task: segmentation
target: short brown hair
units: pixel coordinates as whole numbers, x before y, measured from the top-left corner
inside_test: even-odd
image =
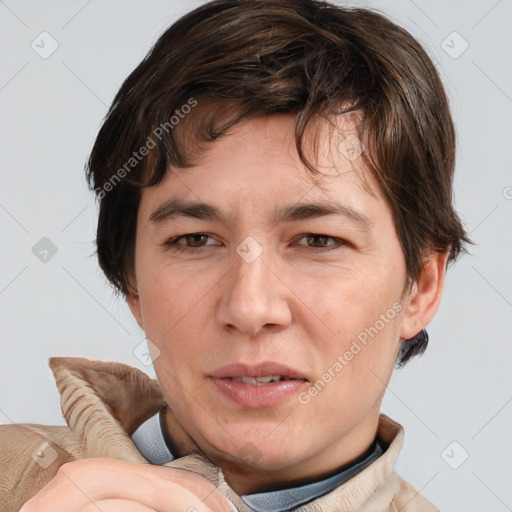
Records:
[[[96,242],[99,264],[114,288],[125,295],[133,291],[129,280],[133,272],[137,211],[142,187],[158,184],[171,166],[186,168],[192,166],[201,152],[203,142],[215,141],[245,117],[294,112],[297,116],[295,131],[296,145],[301,160],[313,175],[316,171],[304,154],[302,144],[306,127],[317,114],[334,116],[356,110],[363,114],[365,152],[361,155],[377,179],[389,203],[405,258],[409,286],[420,278],[426,251],[449,251],[448,263],[455,260],[469,239],[452,204],[452,187],[455,159],[455,132],[445,91],[433,63],[419,43],[405,30],[374,10],[341,7],[319,0],[215,0],[204,4],[179,19],[163,33],[146,57],[125,81],[116,96],[97,137],[86,168],[88,182],[101,201]],[[403,343],[397,362],[398,367],[425,350],[429,337],[424,329],[414,338]],[[185,115],[194,105],[209,105],[208,115]]]

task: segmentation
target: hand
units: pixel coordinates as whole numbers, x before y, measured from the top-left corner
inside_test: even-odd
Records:
[[[218,491],[216,487],[205,478],[190,471],[149,464],[137,464],[111,459],[85,459],[63,464],[54,478],[21,508],[19,512],[174,512],[236,512],[236,509],[230,501]]]

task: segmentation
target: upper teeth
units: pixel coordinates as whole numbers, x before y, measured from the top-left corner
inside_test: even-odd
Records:
[[[245,376],[238,378],[234,378],[233,380],[241,382],[251,385],[266,384],[270,382],[279,382],[283,378],[279,375],[267,375],[269,376],[249,377]],[[284,376],[283,379],[284,381]]]

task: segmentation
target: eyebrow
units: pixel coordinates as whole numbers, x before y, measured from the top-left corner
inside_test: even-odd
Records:
[[[357,223],[366,228],[372,228],[373,222],[369,217],[349,206],[340,204],[335,202],[323,202],[321,203],[298,203],[286,206],[274,211],[270,220],[276,224],[311,219],[331,215],[335,215],[342,216]],[[181,217],[220,222],[229,225],[229,220],[227,216],[215,206],[200,202],[192,202],[176,199],[172,199],[167,201],[157,208],[149,217],[150,223],[159,224]]]

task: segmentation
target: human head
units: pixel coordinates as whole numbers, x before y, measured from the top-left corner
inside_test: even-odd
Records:
[[[395,361],[403,363],[425,348],[426,340],[419,334],[438,308],[446,264],[454,260],[468,240],[451,202],[455,147],[454,129],[442,83],[429,57],[407,32],[373,11],[343,8],[312,0],[215,0],[185,15],[161,36],[149,54],[121,87],[102,127],[89,160],[88,177],[101,202],[97,239],[99,263],[110,281],[125,296],[141,327],[161,353],[154,361],[155,370],[174,415],[212,462],[239,475],[244,469],[249,482],[264,482],[265,474],[291,480],[332,470],[344,457],[357,456],[373,435],[379,406]],[[230,362],[259,362],[264,358],[285,362],[307,375],[301,403],[270,407],[235,407],[215,393],[211,372]],[[356,229],[349,221],[324,225],[349,241],[341,251],[317,254],[288,242],[304,225],[321,234],[324,224],[317,219],[274,229],[266,221],[274,209],[313,197],[360,206],[372,218],[373,230]],[[156,208],[173,196],[206,200],[229,214],[229,223],[189,219],[158,226],[150,220]],[[171,252],[168,237],[203,231],[202,227],[221,243],[195,253]],[[263,253],[252,262],[244,262],[234,249],[250,234],[263,246]],[[373,326],[376,333],[366,349],[350,343]],[[353,353],[353,361],[337,370],[337,353]],[[247,463],[243,444],[251,436],[253,458]],[[308,391],[321,383],[327,384],[317,394]],[[210,213],[203,208],[193,210],[196,217]]]
[[[406,262],[407,274],[404,291],[418,280],[428,251],[449,251],[448,263],[453,262],[469,240],[452,205],[452,187],[455,153],[455,135],[446,95],[436,70],[427,54],[410,34],[378,13],[363,9],[345,8],[313,0],[217,0],[203,5],[184,16],[163,33],[146,58],[126,80],[117,95],[96,140],[88,165],[88,179],[100,199],[100,213],[97,236],[98,255],[101,268],[115,288],[125,295],[132,290],[137,212],[141,189],[161,182],[170,166],[187,169],[207,150],[209,141],[215,141],[241,120],[256,116],[287,112],[297,114],[296,135],[297,150],[309,170],[315,172],[301,146],[307,127],[317,114],[329,120],[343,112],[361,112],[363,116],[359,128],[359,137],[365,149],[361,155],[377,180],[390,205]],[[425,349],[428,338],[423,330],[414,339],[405,340],[397,362],[403,364]]]

